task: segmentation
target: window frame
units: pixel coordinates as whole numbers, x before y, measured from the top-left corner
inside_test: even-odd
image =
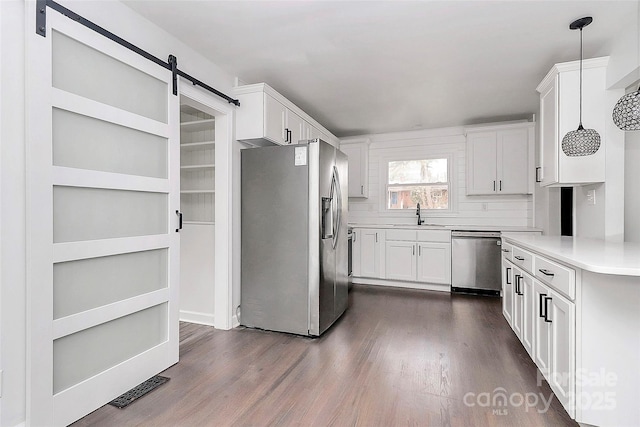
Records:
[[[397,187],[416,186],[437,186],[448,185],[448,209],[428,209],[421,206],[421,214],[427,215],[432,217],[445,216],[451,216],[457,214],[455,199],[456,190],[455,169],[454,164],[455,158],[454,153],[448,153],[418,153],[411,155],[397,156],[388,156],[380,159],[380,184],[380,213],[384,215],[395,216],[415,215],[415,209],[389,209],[388,199],[389,188]],[[447,182],[427,183],[389,184],[389,163],[396,161],[409,161],[434,160],[436,159],[446,159],[447,163]]]

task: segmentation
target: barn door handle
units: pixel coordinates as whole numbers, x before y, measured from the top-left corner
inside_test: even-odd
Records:
[[[178,210],[176,210],[176,213],[178,217],[179,223],[178,227],[176,230],[176,232],[179,232],[183,227],[183,213]]]

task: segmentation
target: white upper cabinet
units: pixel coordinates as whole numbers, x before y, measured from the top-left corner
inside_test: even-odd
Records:
[[[531,194],[533,189],[533,156],[534,124],[526,122],[505,125],[467,129],[467,195],[506,194]]]
[[[537,88],[540,95],[540,161],[537,179],[542,186],[581,185],[605,181],[605,148],[607,141],[607,118],[610,122],[611,108],[607,107],[606,84],[606,71],[608,57],[583,60],[582,122],[585,129],[595,129],[601,136],[601,147],[595,154],[587,156],[571,157],[564,154],[561,147],[562,139],[568,132],[576,130],[580,121],[579,116],[580,102],[579,61],[557,64],[552,68]]]
[[[339,145],[339,140],[312,118],[272,88],[265,83],[251,85],[245,85],[234,88],[233,92],[240,102],[240,106],[236,111],[236,139],[256,145],[276,144],[280,145],[295,144],[302,140],[320,138],[335,146]]]
[[[349,181],[348,188],[348,197],[368,198],[368,159],[369,139],[361,139],[356,140],[342,141],[340,148],[348,157],[348,177]]]

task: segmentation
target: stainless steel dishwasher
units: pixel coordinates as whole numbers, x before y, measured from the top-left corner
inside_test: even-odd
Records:
[[[499,296],[501,289],[501,245],[500,232],[470,231],[452,231],[452,292],[470,293]]]

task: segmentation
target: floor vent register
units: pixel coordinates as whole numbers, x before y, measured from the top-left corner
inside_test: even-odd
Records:
[[[121,395],[109,403],[111,405],[121,409],[126,407],[136,400],[142,397],[168,381],[170,378],[157,375],[147,380]]]

